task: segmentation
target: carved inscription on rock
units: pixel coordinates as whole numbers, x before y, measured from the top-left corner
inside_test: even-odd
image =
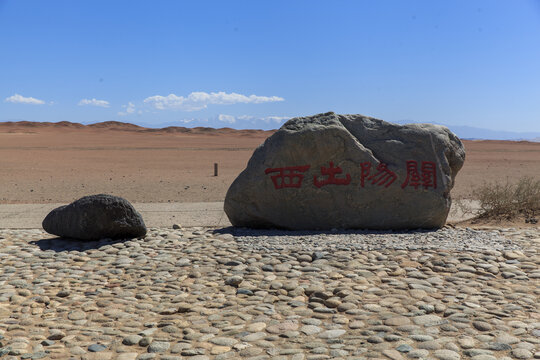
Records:
[[[419,166],[418,162],[414,160],[408,160],[405,165],[406,169],[406,177],[401,185],[402,190],[410,186],[417,190],[420,186],[426,189],[430,188],[437,189],[437,177],[436,164],[431,161],[421,161]],[[275,168],[266,168],[265,174],[273,174],[270,177],[275,189],[292,188],[301,188],[304,177],[304,173],[310,169],[312,165],[303,165],[301,166],[290,166]],[[369,162],[363,162],[359,164],[360,170],[360,185],[363,189],[367,183],[369,184],[386,188],[390,187],[397,179],[396,173],[388,168],[386,164],[380,163],[375,167]],[[329,167],[321,166],[319,175],[313,175],[313,185],[318,188],[329,185],[341,185],[346,186],[351,184],[352,178],[349,173],[343,173],[343,169],[339,166],[335,166],[333,161],[329,161]]]

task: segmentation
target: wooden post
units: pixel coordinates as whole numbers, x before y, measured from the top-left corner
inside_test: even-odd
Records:
[[[214,176],[216,176],[217,178],[218,174],[218,163],[214,163]]]

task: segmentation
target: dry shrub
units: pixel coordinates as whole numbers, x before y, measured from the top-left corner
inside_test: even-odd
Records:
[[[478,218],[501,219],[505,219],[509,220],[519,216],[523,216],[527,219],[533,219],[535,215],[540,213],[540,181],[531,177],[523,177],[517,183],[512,184],[507,181],[506,183],[486,183],[482,186],[473,190],[472,194],[475,199],[479,200],[480,204],[480,208],[478,214]]]

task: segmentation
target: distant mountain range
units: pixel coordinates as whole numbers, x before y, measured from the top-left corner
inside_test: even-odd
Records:
[[[82,124],[67,122],[66,121],[54,123],[32,122],[17,119],[12,121],[0,121],[3,125],[14,124],[23,125],[29,127],[46,126],[50,125],[76,127],[83,127],[86,125],[94,128],[105,127],[113,129],[134,130],[147,131],[151,132],[161,129],[169,131],[194,132],[207,131],[214,129],[220,129],[230,131],[236,130],[229,127],[224,128],[216,125],[230,125],[232,124],[214,123],[196,119],[192,120],[174,121],[158,123],[151,123],[137,122],[137,124],[133,124],[114,121],[109,121],[98,123],[90,123]],[[441,123],[433,123],[436,124],[446,126],[460,138],[468,140],[500,140],[540,142],[540,132],[517,132],[493,130],[468,126],[440,124]],[[421,123],[413,120],[401,120],[393,122],[401,125],[415,123]],[[263,131],[273,131],[271,125],[265,124]],[[246,128],[254,129],[257,126],[251,126],[247,125],[245,130],[250,131],[255,131]]]
[[[462,139],[475,140],[507,140],[518,141],[522,140],[525,141],[540,142],[540,132],[520,132],[502,131],[466,126],[435,123],[436,124],[446,126],[460,138]],[[418,123],[410,120],[404,120],[400,121],[396,121],[396,123],[401,124]]]
[[[540,142],[540,133],[536,132],[515,132],[501,131],[486,129],[472,127],[466,126],[454,126],[450,125],[449,128],[459,137],[463,139],[482,139],[505,140],[515,140],[513,141],[522,140]]]
[[[436,124],[446,126],[459,137],[462,139],[475,140],[498,140],[527,141],[540,142],[540,132],[517,132],[493,130],[468,126],[441,124],[442,123],[433,123]],[[200,120],[175,121],[151,124],[152,123],[140,123],[139,125],[151,128],[163,128],[173,126],[184,126],[189,125],[208,126],[217,125],[211,122],[204,125],[204,123],[199,124]],[[409,120],[403,120],[401,121],[394,121],[400,125],[420,122]],[[270,130],[271,128],[266,123],[263,130]],[[243,124],[250,126],[254,126],[251,124]]]
[[[493,130],[468,126],[450,125],[438,123],[433,123],[436,124],[446,126],[459,137],[462,139],[475,140],[498,140],[527,141],[540,142],[540,132],[517,132]],[[198,120],[191,120],[187,121],[174,121],[159,123],[140,123],[139,125],[150,128],[163,128],[172,126],[201,125]],[[420,122],[409,120],[403,120],[393,122],[401,125]],[[264,130],[270,130],[269,126],[264,126]],[[215,125],[212,123],[205,126]]]

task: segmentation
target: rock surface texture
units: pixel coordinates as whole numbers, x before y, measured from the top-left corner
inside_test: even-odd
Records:
[[[42,226],[46,232],[63,237],[84,240],[98,240],[104,238],[118,239],[123,238],[134,238],[144,236],[147,230],[143,220],[141,216],[128,201],[120,197],[110,195],[101,194],[84,197],[68,205],[59,207],[51,211],[43,221]]]
[[[450,191],[453,186],[455,176],[462,166],[465,158],[464,148],[460,140],[446,127],[428,124],[398,125],[360,115],[339,115],[332,112],[313,116],[291,119],[256,149],[246,168],[231,185],[225,199],[225,211],[234,226],[265,228],[308,229],[352,228],[387,229],[437,228],[444,225],[451,205]]]

